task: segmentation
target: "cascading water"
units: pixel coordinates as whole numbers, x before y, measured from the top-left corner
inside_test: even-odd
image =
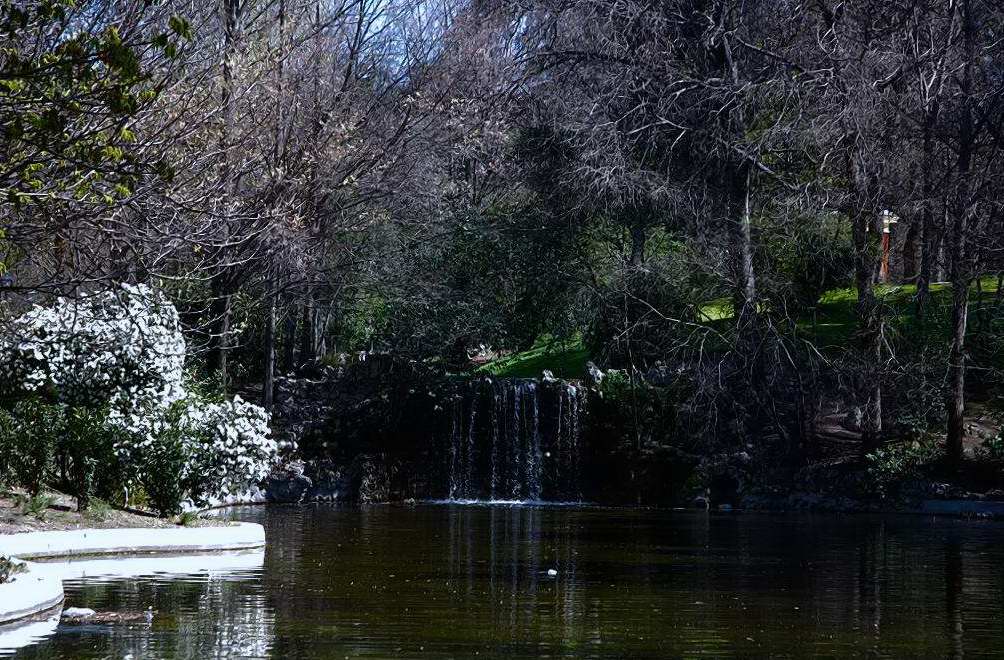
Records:
[[[563,499],[581,500],[582,496],[580,484],[581,470],[580,435],[580,422],[581,402],[578,389],[575,385],[567,384],[559,392],[556,437],[556,447],[559,457],[557,464],[557,481]]]
[[[581,471],[580,434],[581,397],[579,387],[563,383],[541,383],[526,379],[483,380],[469,382],[452,400],[448,454],[449,464],[448,498],[455,501],[491,500],[498,501],[580,501],[582,494],[579,484]]]

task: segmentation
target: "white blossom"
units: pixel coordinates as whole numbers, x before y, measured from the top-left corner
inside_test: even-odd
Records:
[[[46,394],[65,404],[95,407],[107,405],[120,411],[153,406],[166,407],[183,396],[183,372],[186,346],[176,309],[163,295],[146,286],[122,284],[118,289],[78,299],[59,299],[50,307],[37,306],[15,321],[10,332],[0,337],[0,377],[8,388],[16,388],[27,394]]]
[[[80,299],[60,299],[50,307],[37,306],[14,322],[13,332],[0,336],[0,382],[18,394],[43,395],[67,406],[81,406],[109,411],[104,423],[119,432],[116,453],[135,478],[173,478],[193,490],[185,495],[194,498],[221,497],[244,490],[262,480],[275,462],[278,448],[270,433],[268,412],[236,396],[232,401],[210,402],[186,391],[184,380],[186,346],[176,308],[163,294],[146,286],[123,285],[114,290]],[[165,443],[179,443],[183,461],[180,474],[154,475],[141,473]]]

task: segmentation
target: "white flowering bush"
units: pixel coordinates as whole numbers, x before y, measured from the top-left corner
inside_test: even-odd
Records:
[[[197,502],[242,492],[265,477],[276,459],[277,447],[270,434],[268,412],[236,396],[232,401],[214,401],[186,387],[184,368],[186,346],[176,309],[164,295],[146,286],[123,285],[116,289],[77,300],[60,299],[51,307],[37,306],[13,323],[12,331],[0,336],[0,393],[9,401],[38,402],[69,423],[44,429],[58,455],[51,459],[41,456],[17,464],[26,466],[18,480],[25,481],[38,462],[68,460],[78,499],[85,507],[89,490],[106,474],[141,484],[160,513],[175,513],[185,499]],[[17,423],[25,403],[15,403],[8,414],[11,429],[33,423],[26,418]],[[14,450],[14,433],[0,433],[0,445],[6,437]]]
[[[212,498],[220,498],[243,492],[266,477],[277,458],[278,448],[270,433],[268,413],[261,407],[236,397],[231,401],[213,402],[194,396],[171,405],[150,427],[151,431],[131,438],[117,447],[120,457],[135,469],[137,479],[143,486],[155,507],[164,515],[176,513],[185,499],[200,504]]]
[[[193,465],[204,483],[197,491],[196,495],[220,498],[242,492],[266,478],[277,457],[278,448],[270,433],[269,414],[261,407],[235,396],[233,400],[214,404],[187,406],[184,425],[195,430],[194,436],[202,440],[202,444],[193,448]]]
[[[116,409],[143,407],[165,407],[183,396],[182,380],[186,347],[177,311],[166,297],[148,287],[124,284],[113,290],[77,299],[59,299],[50,307],[37,306],[19,318],[0,339],[0,380],[9,395],[36,395],[73,406],[96,407],[107,405]]]

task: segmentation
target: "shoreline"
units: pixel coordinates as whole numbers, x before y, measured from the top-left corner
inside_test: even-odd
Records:
[[[24,560],[74,559],[97,557],[122,557],[158,554],[187,554],[213,552],[255,550],[265,547],[264,527],[254,523],[236,523],[220,527],[91,529],[29,532],[0,535],[0,555],[18,561],[26,570],[14,576],[14,581],[0,584],[0,625],[16,622],[53,609],[63,602],[62,577],[40,564]]]

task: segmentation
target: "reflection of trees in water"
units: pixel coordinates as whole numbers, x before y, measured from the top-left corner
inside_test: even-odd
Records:
[[[949,651],[952,658],[964,658],[963,592],[964,584],[962,544],[956,536],[952,535],[945,542],[945,599],[946,619],[949,642]]]
[[[316,508],[268,512],[270,548],[261,580],[231,581],[224,576],[128,580],[88,586],[69,602],[104,610],[161,609],[151,629],[109,628],[83,635],[62,630],[60,647],[86,649],[60,657],[106,656],[213,657],[266,654],[276,658],[365,656],[380,657],[514,657],[634,657],[803,655],[810,652],[831,656],[955,657],[1004,647],[1004,631],[997,620],[1004,597],[1002,527],[898,518],[782,517],[516,507]]]
[[[78,642],[87,649],[86,657],[178,657],[195,658],[262,657],[267,655],[274,639],[274,621],[263,594],[251,579],[259,572],[215,570],[200,574],[122,579],[86,585],[70,590],[68,603],[101,611],[141,611],[150,607],[159,612],[151,624],[110,625],[102,627],[102,634],[96,635],[93,627],[68,628],[61,631],[60,647],[65,648]],[[192,558],[193,570],[197,570],[199,556]]]
[[[258,658],[266,656],[273,644],[274,632],[274,616],[267,603],[265,594],[258,590],[250,591],[241,584],[208,576],[199,603],[198,610],[187,611],[177,618],[177,635],[179,647],[174,657],[211,658],[241,657]]]
[[[452,510],[449,520],[449,577],[454,584],[465,586],[458,604],[464,609],[483,610],[491,622],[483,628],[491,636],[486,641],[499,650],[509,647],[534,647],[559,641],[566,648],[574,647],[583,640],[584,608],[577,586],[577,535],[573,517],[534,507],[496,507],[487,509],[459,508]],[[547,575],[551,569],[558,571],[556,576]]]
[[[913,518],[894,518],[841,521],[827,520],[801,524],[797,534],[786,535],[788,549],[782,552],[778,533],[766,530],[759,544],[763,551],[790,556],[804,567],[805,585],[789,578],[774,583],[775,591],[802,592],[812,612],[811,626],[791,626],[796,643],[811,644],[823,640],[852,654],[911,656],[963,657],[966,649],[999,649],[1004,642],[1004,630],[995,616],[1004,601],[1004,574],[1001,570],[1000,526],[992,524],[980,526],[945,519],[920,524]]]

